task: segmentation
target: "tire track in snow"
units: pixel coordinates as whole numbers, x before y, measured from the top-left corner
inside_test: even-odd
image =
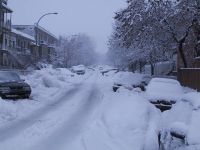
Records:
[[[96,86],[93,86],[88,96],[81,98],[81,101],[85,101],[84,102],[76,112],[70,116],[70,118],[66,120],[63,124],[63,126],[54,132],[51,136],[46,139],[41,141],[41,142],[36,145],[32,146],[33,149],[37,149],[46,150],[46,149],[51,150],[58,150],[66,149],[65,146],[68,145],[76,139],[82,132],[88,124],[87,124],[92,116],[93,109],[94,111],[96,107],[100,102],[100,99],[98,98],[100,95],[98,90]]]
[[[61,96],[60,96],[57,98],[58,100],[52,102],[34,111],[34,112],[27,116],[22,119],[19,119],[13,122],[11,122],[4,127],[0,128],[0,143],[10,139],[12,136],[12,138],[16,136],[21,132],[29,127],[33,125],[41,119],[39,118],[41,118],[50,112],[51,112],[57,109],[65,103],[67,103],[72,97],[77,94],[83,85],[84,84],[77,84],[76,86],[66,92]],[[67,100],[66,98],[67,96]],[[66,100],[63,100],[64,99]]]

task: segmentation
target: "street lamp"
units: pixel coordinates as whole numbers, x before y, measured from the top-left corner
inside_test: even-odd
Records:
[[[38,44],[38,30],[40,21],[46,16],[51,15],[57,15],[59,13],[55,12],[53,13],[47,13],[41,16],[38,20],[36,24],[36,47]]]

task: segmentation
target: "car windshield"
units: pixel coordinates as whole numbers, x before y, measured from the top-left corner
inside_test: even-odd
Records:
[[[19,75],[13,72],[0,72],[0,82],[4,82],[15,81],[19,81],[20,79]]]

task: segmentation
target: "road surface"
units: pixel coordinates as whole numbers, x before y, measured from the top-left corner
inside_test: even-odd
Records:
[[[90,124],[92,120],[96,108],[100,105],[101,101],[101,94],[99,91],[96,81],[98,74],[94,73],[90,78],[86,80],[79,84],[74,85],[72,89],[62,92],[63,94],[58,96],[57,99],[38,109],[30,114],[29,114],[22,119],[13,121],[4,127],[0,128],[0,149],[5,150],[11,150],[15,149],[20,150],[61,150],[70,149],[71,145],[76,139],[80,138],[81,134],[85,131]]]

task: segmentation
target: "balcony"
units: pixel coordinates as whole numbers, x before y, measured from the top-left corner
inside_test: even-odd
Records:
[[[9,30],[11,30],[11,22],[12,21],[8,20],[7,21],[3,23],[3,28]]]

